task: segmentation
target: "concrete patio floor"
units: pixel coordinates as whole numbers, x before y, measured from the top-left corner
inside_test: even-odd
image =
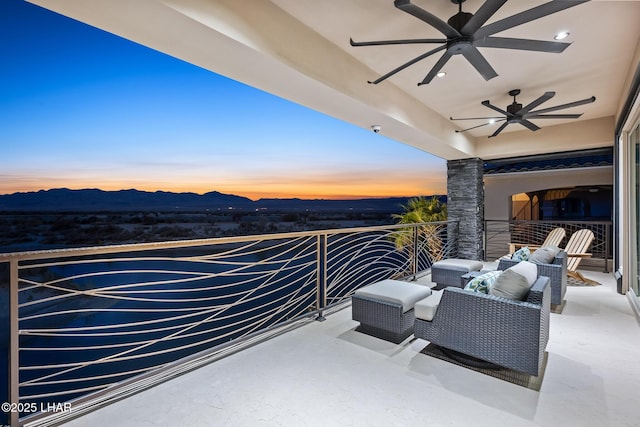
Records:
[[[601,282],[602,286],[568,287],[563,314],[552,313],[547,366],[539,393],[420,353],[428,342],[411,338],[397,345],[355,332],[357,322],[352,321],[350,307],[329,315],[325,322],[313,322],[69,422],[64,426],[296,426],[595,426],[639,426],[640,416],[637,407],[637,386],[640,381],[640,327],[626,296],[617,294],[612,274],[583,270],[584,275]]]

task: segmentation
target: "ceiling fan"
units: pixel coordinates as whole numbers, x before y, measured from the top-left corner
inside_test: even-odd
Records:
[[[488,117],[456,118],[450,117],[450,120],[490,120],[489,122],[463,130],[457,130],[454,132],[462,132],[500,122],[504,122],[490,137],[495,137],[510,124],[515,123],[519,124],[533,131],[541,129],[536,125],[528,120],[531,119],[578,119],[583,114],[546,114],[553,112],[594,102],[597,98],[592,97],[564,104],[534,111],[532,110],[555,96],[555,92],[546,92],[541,96],[529,104],[524,106],[516,101],[516,97],[521,92],[518,88],[508,92],[509,96],[513,96],[513,102],[506,107],[506,111],[499,108],[491,104],[489,100],[482,101],[481,104],[498,112],[505,117]]]
[[[393,6],[425,22],[446,36],[446,38],[393,40],[360,42],[350,39],[351,46],[399,45],[408,44],[440,44],[442,45],[409,61],[375,80],[367,83],[377,84],[404,69],[440,51],[446,51],[418,85],[428,84],[436,75],[453,55],[462,54],[480,74],[486,80],[496,77],[497,73],[479,51],[477,47],[497,48],[556,53],[561,53],[570,43],[500,37],[489,37],[497,33],[546,16],[583,3],[590,0],[560,0],[552,1],[483,26],[508,0],[486,0],[475,14],[462,11],[462,4],[467,0],[451,0],[452,3],[459,5],[459,11],[446,22],[407,0],[395,0]]]

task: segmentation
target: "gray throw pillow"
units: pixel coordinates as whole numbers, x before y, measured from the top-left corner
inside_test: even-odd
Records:
[[[492,287],[489,290],[489,294],[514,300],[523,300],[528,293],[531,287],[524,276],[508,269],[499,275]]]
[[[552,263],[554,259],[558,252],[555,247],[550,246],[546,246],[538,249],[533,252],[529,257],[529,261],[538,264],[548,264]]]
[[[554,257],[558,255],[562,250],[562,249],[557,246],[553,245],[549,245],[551,246],[544,246],[546,247],[553,251],[554,255]]]

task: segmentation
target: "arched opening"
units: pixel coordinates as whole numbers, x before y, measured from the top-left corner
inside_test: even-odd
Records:
[[[527,193],[519,193],[511,196],[512,220],[555,220],[606,221],[611,220],[613,206],[612,185],[600,185],[598,186],[584,186],[550,189]]]

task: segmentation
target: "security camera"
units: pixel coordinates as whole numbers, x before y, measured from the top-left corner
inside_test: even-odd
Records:
[[[379,133],[381,130],[381,126],[379,125],[372,125],[371,127],[374,133]]]

